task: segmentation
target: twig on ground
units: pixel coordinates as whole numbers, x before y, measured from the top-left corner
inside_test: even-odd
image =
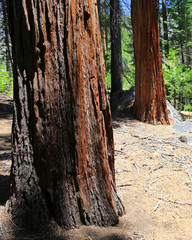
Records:
[[[192,182],[192,178],[189,170],[187,170],[187,174],[191,182]]]
[[[153,135],[148,135],[150,136],[142,136],[144,137],[136,136],[140,139],[149,139],[153,137]]]
[[[117,188],[128,186],[132,186],[132,184],[130,183],[126,183],[128,184],[123,184],[117,185]]]
[[[187,205],[192,206],[192,203],[180,202],[173,200],[166,199],[166,197],[164,198],[158,198],[159,200],[163,200],[174,204],[183,205]]]
[[[115,149],[115,152],[118,152],[126,155],[127,153],[121,150],[117,149]]]
[[[147,192],[147,188],[148,190],[152,184],[156,182],[162,177],[170,177],[167,175],[163,175],[158,177],[148,185],[147,186],[143,186],[144,191]]]
[[[164,197],[160,198],[157,199],[167,201],[167,198],[171,195],[169,194]]]
[[[137,173],[140,174],[139,168],[136,163],[132,163],[135,168],[137,169]]]
[[[160,169],[164,167],[161,163],[160,165],[158,164],[154,166],[148,173],[148,174],[152,174],[151,173]]]
[[[157,210],[160,205],[162,201],[162,198],[161,201],[160,199],[155,207],[150,213],[151,214]]]
[[[174,154],[165,153],[158,151],[158,154],[159,152],[162,156],[163,158],[163,155],[167,156],[174,157]]]
[[[132,172],[130,170],[126,169],[118,169],[120,170],[115,170],[115,173],[130,172]]]

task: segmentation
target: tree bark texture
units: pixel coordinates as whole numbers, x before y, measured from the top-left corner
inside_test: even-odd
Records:
[[[168,34],[168,30],[167,15],[167,2],[166,0],[162,0],[162,9],[163,19],[163,23],[164,39],[165,43],[164,48],[165,52],[165,56],[168,57],[169,51],[169,44],[168,39],[169,41]]]
[[[84,0],[51,1],[47,0],[8,0],[9,19],[13,49],[14,71],[14,112],[12,140],[13,144],[13,157],[11,173],[11,189],[10,208],[17,224],[22,225],[26,224],[36,227],[41,223],[46,223],[53,217],[60,226],[66,228],[78,227],[83,224],[90,225],[115,225],[118,221],[118,216],[123,214],[124,208],[116,192],[114,170],[114,149],[111,114],[107,95],[105,79],[105,71],[96,1]]]
[[[134,46],[135,60],[136,72],[135,79],[136,91],[136,95],[134,107],[134,112],[137,118],[142,121],[151,123],[155,124],[159,123],[164,124],[169,124],[166,101],[164,78],[163,74],[160,47],[159,35],[157,19],[156,4],[156,0],[132,0],[132,18],[133,32]]]
[[[121,15],[120,4],[119,0],[110,0],[110,22],[111,42],[111,94],[112,94],[118,91],[122,90],[123,86],[122,64],[122,59],[121,40]]]

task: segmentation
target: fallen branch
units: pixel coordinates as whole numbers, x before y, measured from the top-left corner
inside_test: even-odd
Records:
[[[183,205],[187,205],[192,206],[192,203],[180,202],[174,200],[170,200],[163,198],[158,198],[158,199],[166,201],[174,204]]]

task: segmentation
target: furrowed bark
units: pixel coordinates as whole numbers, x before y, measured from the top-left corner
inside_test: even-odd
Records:
[[[118,223],[118,216],[123,214],[124,208],[116,192],[114,172],[114,149],[111,114],[107,95],[105,79],[105,72],[96,1],[85,0],[55,1],[41,0],[37,1],[20,1],[16,4],[14,0],[9,0],[9,17],[13,49],[14,71],[14,100],[15,98],[13,129],[13,161],[11,173],[12,180],[10,206],[14,218],[19,225],[28,224],[36,227],[41,223],[46,223],[53,217],[59,225],[65,228],[78,227],[83,224],[112,225]]]
[[[164,79],[162,67],[158,26],[157,19],[156,4],[155,0],[132,0],[132,23],[133,27],[134,47],[135,59],[136,73],[135,77],[136,95],[134,107],[134,112],[137,118],[142,121],[151,123],[156,124],[160,123],[163,124],[169,124],[169,119],[168,119]]]

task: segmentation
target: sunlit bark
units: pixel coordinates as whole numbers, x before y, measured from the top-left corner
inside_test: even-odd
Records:
[[[17,224],[22,225],[28,224],[38,228],[41,223],[45,223],[54,218],[59,225],[65,228],[78,227],[83,224],[112,225],[118,223],[118,216],[123,214],[124,209],[116,191],[114,175],[114,149],[111,114],[107,97],[105,78],[105,71],[96,1],[82,0],[59,1],[39,0],[19,1],[9,0],[9,18],[13,48],[14,72],[14,96],[13,143],[13,159],[11,173],[11,189],[10,208]]]

